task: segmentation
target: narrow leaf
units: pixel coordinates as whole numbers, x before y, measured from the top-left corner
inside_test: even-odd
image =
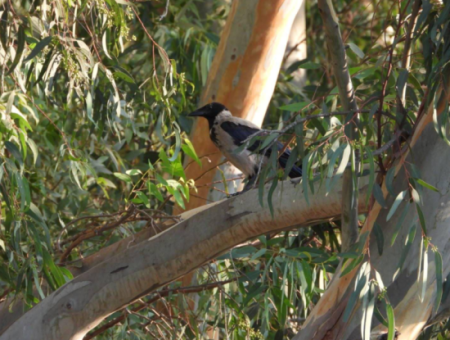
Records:
[[[400,192],[397,196],[387,216],[386,220],[388,222],[404,199],[407,193],[407,190],[403,190],[405,191]]]
[[[43,50],[46,46],[50,44],[52,40],[52,36],[50,36],[43,39],[38,43],[36,45],[28,56],[24,60],[24,62],[26,62],[32,59],[36,56],[37,56],[39,52]]]
[[[426,188],[436,192],[438,193],[440,192],[437,188],[426,182],[421,179],[416,179],[416,182],[422,186]]]
[[[435,303],[433,308],[433,312],[436,313],[437,312],[441,302],[443,291],[443,270],[442,257],[438,250],[436,250],[438,249],[434,250],[435,259],[436,281],[436,294]]]
[[[20,61],[21,58],[24,50],[25,42],[25,37],[24,26],[20,24],[18,35],[18,46],[17,48],[15,57],[13,62],[8,72],[7,71],[7,75],[12,73]]]
[[[350,48],[360,59],[364,58],[365,54],[363,52],[358,46],[353,43],[349,43],[347,44]]]
[[[383,193],[380,187],[377,183],[374,183],[373,188],[373,194],[376,200],[380,205],[382,208],[386,208],[387,206],[386,202],[384,198]]]
[[[386,303],[386,311],[388,323],[388,335],[387,340],[394,340],[395,338],[395,321],[394,312],[393,308],[390,303]]]
[[[394,230],[391,240],[391,246],[393,245],[400,230],[406,217],[408,212],[411,205],[412,204],[406,204],[404,209],[399,219],[398,219],[396,224]]]
[[[377,223],[375,223],[373,229],[373,233],[375,234],[378,250],[380,257],[383,253],[384,243],[384,237],[383,232],[379,224]]]

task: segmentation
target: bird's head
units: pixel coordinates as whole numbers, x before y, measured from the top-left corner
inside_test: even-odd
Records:
[[[206,118],[209,122],[210,124],[214,122],[215,118],[220,114],[227,113],[225,114],[230,114],[227,108],[222,104],[215,102],[214,102],[204,106],[189,114],[189,116],[194,117],[202,117]]]

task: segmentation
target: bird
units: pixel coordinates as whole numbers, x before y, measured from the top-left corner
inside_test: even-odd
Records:
[[[250,189],[254,184],[260,167],[261,157],[265,158],[261,161],[264,166],[268,161],[271,153],[271,149],[267,147],[261,148],[263,141],[257,140],[253,143],[244,147],[241,151],[237,150],[248,141],[251,136],[257,133],[262,134],[261,129],[251,122],[241,118],[234,117],[228,109],[221,103],[212,102],[190,113],[189,117],[203,117],[209,122],[209,134],[212,141],[222,153],[226,159],[242,172],[247,179],[247,183],[244,187],[243,191]],[[278,157],[278,162],[283,170],[286,166],[291,153],[288,147]],[[294,165],[288,174],[290,178],[302,177],[302,171],[301,167]],[[279,152],[284,147],[283,143],[276,141]]]

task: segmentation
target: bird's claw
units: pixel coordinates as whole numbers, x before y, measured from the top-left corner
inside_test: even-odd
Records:
[[[298,178],[294,178],[290,180],[291,182],[294,186],[295,188],[301,181],[302,177],[296,177]]]
[[[245,191],[240,191],[238,192],[237,192],[230,194],[227,195],[227,198],[230,198],[235,197],[243,193]]]

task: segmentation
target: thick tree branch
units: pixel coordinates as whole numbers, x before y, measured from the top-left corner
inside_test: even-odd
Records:
[[[273,195],[273,200],[275,215],[273,219],[267,208],[259,206],[257,190],[252,190],[241,195],[189,211],[181,215],[182,221],[157,236],[139,243],[108,259],[82,274],[53,293],[18,320],[2,335],[1,339],[71,339],[80,339],[107,316],[116,310],[184,275],[230,248],[253,237],[270,232],[284,230],[294,226],[308,226],[317,222],[337,218],[341,212],[341,193],[339,189],[325,195],[326,188],[319,188],[317,183],[316,194],[310,198],[310,206],[305,202],[300,187],[288,181],[279,184]],[[360,193],[363,198],[367,180],[361,179]],[[364,200],[361,200],[359,209],[365,210]]]
[[[345,48],[340,31],[338,21],[331,0],[318,0],[319,10],[324,24],[327,44],[331,61],[331,64],[339,92],[342,105],[344,111],[358,112],[358,107],[355,99],[354,90],[348,68],[347,58]],[[358,215],[357,202],[358,200],[356,187],[358,187],[358,178],[354,179],[352,175],[352,169],[348,168],[344,171],[343,180],[342,215],[341,223],[342,227],[342,250],[347,250],[358,239]],[[347,126],[346,133],[349,139],[352,140],[357,138],[357,126],[358,116],[356,113],[355,117],[350,116],[354,121]],[[359,173],[359,166],[358,155],[355,158],[355,172]]]

